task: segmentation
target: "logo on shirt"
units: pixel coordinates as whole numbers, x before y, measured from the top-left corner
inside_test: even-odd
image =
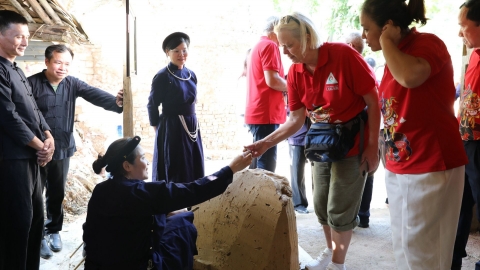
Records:
[[[326,89],[327,91],[331,91],[338,90],[339,89],[338,82],[334,76],[333,77],[333,73],[330,73],[327,79],[326,84]]]

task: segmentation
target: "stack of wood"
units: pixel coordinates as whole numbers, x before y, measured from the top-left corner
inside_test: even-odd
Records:
[[[17,12],[26,18],[29,23],[29,28],[31,39],[36,39],[44,41],[49,41],[65,43],[88,44],[89,42],[88,37],[78,21],[77,21],[73,15],[66,11],[57,0],[0,0],[0,10],[9,10]]]

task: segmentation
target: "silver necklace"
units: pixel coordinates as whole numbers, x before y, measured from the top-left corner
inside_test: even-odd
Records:
[[[187,68],[187,70],[189,73],[189,77],[185,79],[186,78],[182,78],[177,76],[169,69],[168,64],[166,67],[170,74],[174,76],[175,78],[185,81],[190,80],[192,76],[190,71]],[[186,68],[185,66],[184,68]]]

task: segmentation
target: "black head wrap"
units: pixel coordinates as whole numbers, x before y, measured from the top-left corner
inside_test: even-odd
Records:
[[[164,40],[162,44],[162,48],[165,53],[167,48],[167,47],[172,40],[172,39],[179,38],[183,38],[188,44],[190,43],[190,39],[188,35],[182,32],[175,32],[167,36]]]
[[[138,145],[142,139],[138,136],[134,136],[136,137],[131,138],[127,143],[121,150],[119,154],[119,155],[113,157],[109,157],[106,161],[107,166],[106,169],[107,172],[114,172],[118,170],[122,165],[124,161],[126,161],[128,155],[132,153]]]

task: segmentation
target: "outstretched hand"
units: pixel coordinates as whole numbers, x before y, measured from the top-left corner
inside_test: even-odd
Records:
[[[265,142],[264,140],[259,140],[250,145],[244,146],[244,154],[245,152],[249,152],[251,153],[253,158],[256,158],[260,156],[266,152],[269,148]]]
[[[239,155],[233,159],[229,165],[234,174],[235,173],[239,171],[242,170],[251,164],[252,160],[252,156],[250,152],[249,153],[248,151],[243,153],[245,154]]]

